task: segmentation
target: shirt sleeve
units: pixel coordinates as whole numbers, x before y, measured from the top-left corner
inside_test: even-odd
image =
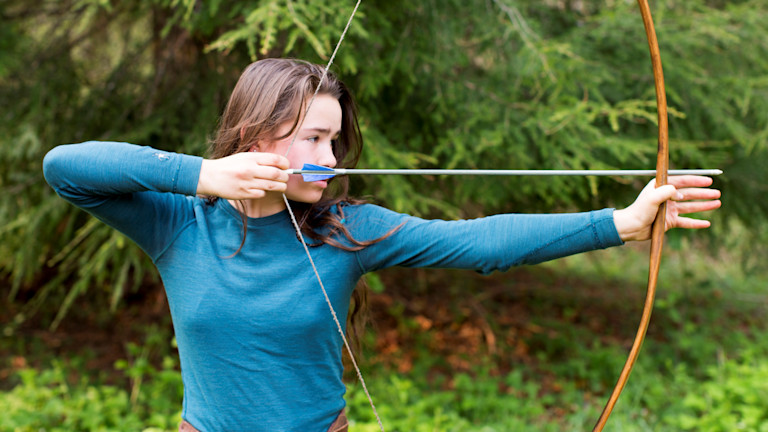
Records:
[[[191,198],[195,195],[203,158],[158,150],[126,143],[108,142],[86,142],[86,143],[57,146],[44,157],[43,170],[46,180],[61,197],[125,234],[139,245],[154,260],[164,250],[183,226],[195,219]]]
[[[345,221],[357,240],[371,240],[384,236],[394,228],[400,226],[391,235],[357,252],[361,271],[367,272],[393,266],[472,269],[485,274],[495,271],[504,271],[513,266],[534,264],[579,253],[623,244],[613,221],[613,208],[583,213],[555,214],[505,214],[470,220],[445,221],[441,220],[426,220],[393,212],[374,205],[363,205],[348,214]]]

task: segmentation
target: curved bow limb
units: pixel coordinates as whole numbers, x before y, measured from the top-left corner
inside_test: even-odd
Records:
[[[618,380],[592,432],[602,431],[625,385],[637,358],[647,330],[653,306],[659,273],[665,228],[666,208],[666,202],[660,206],[652,228],[652,233],[647,291],[644,307],[636,336]],[[668,127],[667,106],[663,74],[660,52],[652,18],[647,0],[637,0],[639,5],[644,24],[650,52],[657,99],[658,125],[657,173],[656,182],[656,188],[667,184],[668,158]]]

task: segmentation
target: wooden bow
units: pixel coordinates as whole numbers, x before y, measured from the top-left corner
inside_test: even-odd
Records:
[[[602,431],[634,366],[647,330],[653,306],[661,259],[667,205],[665,203],[660,206],[652,227],[652,234],[649,265],[649,274],[645,304],[636,336],[618,380],[592,432]],[[657,169],[656,188],[667,184],[668,158],[668,127],[667,106],[661,58],[650,9],[647,0],[637,0],[643,20],[650,52],[657,100],[658,124],[658,143],[656,171]]]

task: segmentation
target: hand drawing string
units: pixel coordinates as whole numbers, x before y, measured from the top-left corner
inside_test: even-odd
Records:
[[[316,278],[319,284],[336,326],[348,353],[358,378],[367,397],[370,405],[377,420],[380,430],[384,432],[384,428],[379,415],[376,409],[363,377],[334,308],[322,281],[308,247],[301,233],[301,229],[296,219],[286,195],[282,193],[282,196],[298,238],[307,256]],[[300,130],[307,115],[332,64],[343,40],[349,28],[362,0],[358,0],[351,14],[319,81],[312,97],[307,104],[304,114],[299,121],[296,131]],[[298,135],[295,133],[284,155],[287,157]]]

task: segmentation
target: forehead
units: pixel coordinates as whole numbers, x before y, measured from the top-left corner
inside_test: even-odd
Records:
[[[303,124],[302,129],[309,128],[315,128],[330,129],[333,133],[338,132],[341,126],[342,116],[342,110],[339,101],[330,95],[323,94],[319,94],[312,102]]]

